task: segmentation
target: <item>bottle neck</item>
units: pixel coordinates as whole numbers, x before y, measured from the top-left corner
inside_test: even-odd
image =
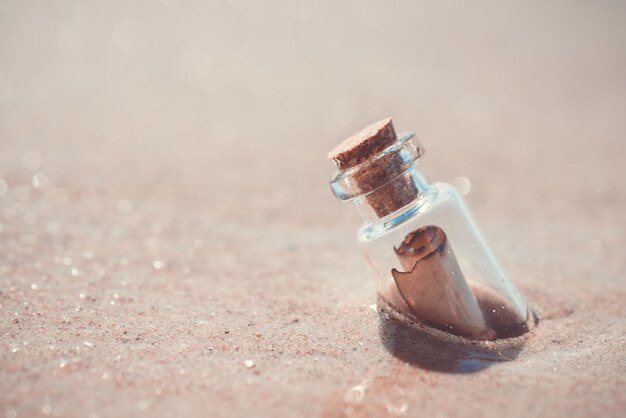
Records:
[[[331,187],[338,199],[355,203],[359,212],[364,220],[372,222],[389,216],[399,211],[417,199],[418,195],[428,190],[428,184],[424,177],[417,169],[417,165],[423,154],[424,150],[414,134],[405,134],[399,138],[387,148],[373,155],[368,159],[357,165],[344,170],[339,170],[331,182]]]
[[[372,223],[401,216],[413,203],[429,190],[429,185],[426,179],[423,175],[417,168],[414,168],[395,178],[386,184],[366,195],[354,200],[357,211],[363,220],[366,222]]]

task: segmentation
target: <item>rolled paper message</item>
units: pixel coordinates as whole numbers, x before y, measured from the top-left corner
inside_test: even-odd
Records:
[[[406,272],[401,272],[394,268],[392,273],[400,294],[416,318],[438,328],[464,336],[479,340],[488,340],[496,338],[496,332],[486,324],[481,307],[465,279],[444,231],[439,227],[430,225],[407,234],[400,247],[393,249]]]

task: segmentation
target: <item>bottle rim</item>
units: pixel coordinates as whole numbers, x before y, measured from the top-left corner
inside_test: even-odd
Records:
[[[343,170],[337,169],[330,181],[330,185],[333,192],[338,199],[344,201],[349,201],[359,197],[364,197],[410,170],[414,168],[423,155],[425,151],[415,133],[409,132],[399,136],[397,140],[388,147],[384,149],[367,160],[356,165]],[[401,162],[397,167],[393,177],[389,178],[374,186],[364,189],[357,179],[363,177],[371,167],[376,166],[382,158],[387,157],[392,154],[396,154]]]

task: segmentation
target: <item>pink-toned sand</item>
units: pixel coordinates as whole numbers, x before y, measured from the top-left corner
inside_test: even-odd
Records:
[[[0,5],[0,416],[127,417],[380,417],[384,416],[431,417],[619,417],[626,411],[626,170],[626,49],[626,8],[614,2],[581,4],[562,2],[512,6],[490,2],[385,4],[326,2],[248,6],[237,1],[222,5],[187,1],[139,2],[15,2]],[[398,131],[416,130],[425,146],[424,170],[430,178],[453,182],[469,193],[467,198],[500,260],[543,319],[538,328],[521,338],[482,346],[443,345],[381,312],[369,271],[353,240],[359,222],[353,208],[335,201],[327,185],[331,167],[324,154],[355,130],[390,114]]]

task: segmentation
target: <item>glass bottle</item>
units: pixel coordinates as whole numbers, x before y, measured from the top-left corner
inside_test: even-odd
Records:
[[[417,168],[425,150],[412,132],[396,137],[391,118],[369,127],[345,141],[329,155],[338,169],[331,181],[331,187],[338,199],[353,202],[364,221],[357,234],[357,241],[375,274],[379,294],[396,311],[414,321],[457,335],[476,340],[488,340],[520,335],[528,331],[533,315],[520,294],[494,256],[463,199],[452,186],[445,183],[428,183]]]

